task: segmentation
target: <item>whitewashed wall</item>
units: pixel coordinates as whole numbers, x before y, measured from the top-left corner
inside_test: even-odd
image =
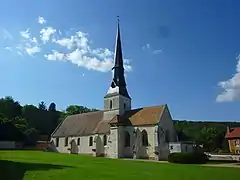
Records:
[[[110,143],[109,141],[108,144],[106,148],[106,151],[107,157],[112,158],[118,158],[119,152],[119,143],[118,139],[119,137],[118,133],[119,135],[119,131],[117,127],[112,127],[111,130],[109,138]]]
[[[154,154],[156,142],[155,137],[155,127],[153,126],[138,126],[134,127],[132,126],[128,126],[126,127],[118,127],[120,128],[118,134],[119,135],[118,140],[119,140],[118,147],[118,152],[120,157],[124,157],[129,158],[133,157],[133,145],[135,142],[137,147],[136,154],[137,158],[154,158],[155,156],[155,154]],[[148,146],[142,146],[142,136],[141,132],[144,130],[146,130],[148,137]],[[130,135],[130,145],[129,147],[125,147],[125,134],[126,130]],[[135,128],[137,131],[137,139],[135,140],[133,132]],[[111,137],[113,133],[113,132],[111,129]]]
[[[170,113],[168,109],[169,108],[165,108],[159,123],[159,126],[163,128],[165,132],[167,130],[168,130],[169,136],[169,141],[171,142],[175,142],[179,141],[177,139],[177,135],[175,131],[173,121]]]
[[[170,153],[178,153],[176,152],[190,153],[194,151],[193,144],[189,143],[179,142],[170,142],[169,145]]]
[[[13,141],[0,141],[0,149],[14,149],[15,147],[15,142]]]
[[[173,153],[182,152],[181,143],[169,143],[170,154],[171,153]]]
[[[74,139],[75,148],[77,152],[77,154],[90,154],[95,155],[95,152],[93,152],[93,149],[96,149],[100,155],[105,153],[105,148],[103,142],[103,134],[100,135],[83,136],[79,137],[68,137],[68,144],[69,145],[65,146],[65,137],[59,137],[59,145],[60,146],[56,147],[56,138],[53,138],[51,139],[53,142],[57,151],[63,153],[70,153],[71,145],[71,143]],[[91,146],[89,146],[89,141],[90,137],[93,137],[93,145]],[[80,138],[80,145],[77,145],[78,138]],[[109,135],[107,135],[107,142],[108,144]]]
[[[178,140],[176,132],[174,128],[174,126],[171,115],[168,109],[169,108],[165,108],[163,112],[162,116],[159,122],[158,127],[159,134],[158,139],[158,144],[159,156],[159,160],[167,160],[168,156],[170,152],[169,145],[169,143],[170,142],[177,142]],[[169,142],[166,141],[165,136],[166,138],[166,132],[168,132]],[[160,132],[161,130],[159,129],[163,129],[164,133],[165,134],[161,134]]]

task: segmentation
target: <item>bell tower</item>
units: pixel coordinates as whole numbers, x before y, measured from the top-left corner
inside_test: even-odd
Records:
[[[104,97],[104,105],[105,115],[103,116],[108,116],[108,118],[112,118],[116,115],[123,115],[125,111],[131,110],[131,98],[128,93],[124,74],[123,57],[121,44],[120,31],[119,19],[118,18],[117,25],[117,30],[116,41],[114,59],[114,65],[112,69],[113,76],[112,79],[111,84],[107,93]]]

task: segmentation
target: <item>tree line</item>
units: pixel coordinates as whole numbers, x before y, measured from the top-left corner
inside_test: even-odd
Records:
[[[61,121],[65,119],[66,116],[76,114],[89,112],[93,111],[97,111],[97,109],[91,109],[84,106],[72,105],[68,106],[64,111],[58,111],[54,102],[50,103],[48,107],[43,101],[38,104],[38,106],[30,105],[20,105],[20,103],[12,98],[8,96],[0,99],[0,140],[17,140],[21,139],[26,143],[34,144],[37,140],[41,139],[42,134],[49,138],[53,131]],[[240,123],[234,122],[207,122],[185,121],[174,120],[174,124],[178,137],[180,141],[192,141],[198,144],[203,146],[206,151],[217,152],[221,151],[224,152],[228,150],[228,146],[227,142],[225,138],[226,127],[240,126]]]
[[[57,126],[66,116],[76,114],[89,112],[93,111],[97,111],[97,109],[91,109],[83,106],[73,105],[68,106],[65,111],[58,111],[54,102],[50,103],[48,107],[43,101],[38,104],[38,106],[31,105],[27,105],[21,106],[19,102],[14,100],[12,97],[8,96],[0,99],[0,140],[19,140],[23,141],[28,144],[34,144],[38,140],[44,135],[48,139],[53,131]]]

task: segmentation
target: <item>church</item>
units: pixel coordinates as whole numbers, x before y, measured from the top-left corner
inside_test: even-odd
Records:
[[[121,43],[119,22],[118,21],[117,30],[116,41],[114,58],[113,75],[110,87],[104,97],[104,109],[99,111],[73,115],[68,116],[54,131],[51,136],[51,145],[55,152],[77,154],[88,154],[94,156],[99,156],[111,158],[125,158],[148,159],[158,160],[167,159],[167,157],[170,152],[170,144],[178,141],[174,128],[172,118],[168,106],[165,104],[157,106],[143,107],[135,109],[131,109],[131,102],[132,100],[128,92],[124,74],[123,57]]]

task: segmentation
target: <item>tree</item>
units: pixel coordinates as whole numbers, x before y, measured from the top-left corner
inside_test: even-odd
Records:
[[[56,104],[52,102],[49,106],[48,111],[56,111]]]
[[[38,109],[42,110],[46,110],[46,106],[44,102],[42,101],[41,101],[38,106]]]
[[[14,101],[14,99],[12,97],[8,96],[4,97],[6,98],[1,98],[0,101],[0,112],[1,116],[5,117],[9,119],[11,119],[15,117],[23,115],[22,114],[22,108],[20,104],[18,103],[20,102]]]
[[[31,110],[37,110],[38,108],[36,106],[32,105],[24,105],[22,108],[22,112],[23,114],[28,111]]]
[[[15,118],[11,120],[12,124],[18,129],[22,132],[26,130],[28,127],[28,125],[26,119],[25,119],[21,117],[15,117]]]
[[[39,136],[38,132],[35,128],[31,128],[24,131],[25,136],[26,134],[27,140],[27,144],[32,145],[34,145],[37,141]]]
[[[67,115],[80,114],[94,111],[98,111],[95,109],[90,109],[84,106],[72,105],[68,106],[66,109],[66,113]]]

